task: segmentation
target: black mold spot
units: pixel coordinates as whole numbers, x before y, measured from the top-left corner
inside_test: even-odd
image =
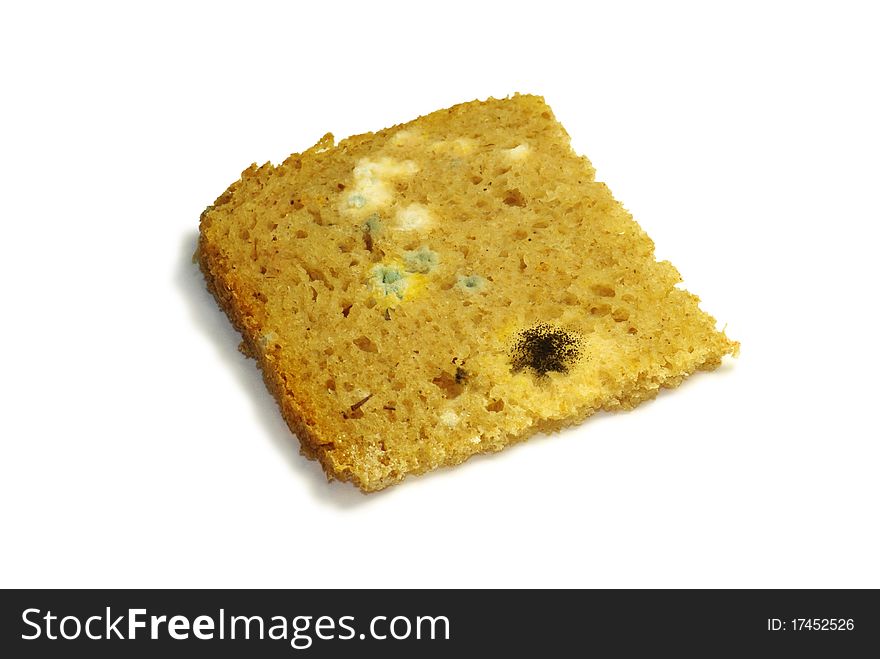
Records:
[[[577,334],[545,323],[540,323],[520,332],[511,350],[512,371],[517,372],[529,367],[539,376],[545,376],[552,371],[566,374],[580,356],[580,341]]]
[[[454,376],[454,379],[457,384],[463,384],[467,379],[469,374],[465,369],[460,366],[459,365],[456,369]]]

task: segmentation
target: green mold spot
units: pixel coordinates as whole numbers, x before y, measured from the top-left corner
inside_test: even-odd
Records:
[[[380,291],[386,295],[393,294],[402,299],[407,285],[406,278],[406,274],[400,271],[397,267],[380,265],[373,267],[372,274],[375,282]]]
[[[439,263],[439,257],[437,253],[422,245],[419,249],[411,251],[404,252],[404,260],[407,271],[427,274],[437,267]]]
[[[364,243],[367,250],[371,252],[373,251],[374,243],[374,236],[381,232],[382,226],[381,219],[377,213],[372,213],[366,220],[362,226]]]
[[[373,234],[379,233],[382,228],[382,223],[380,218],[377,213],[373,213],[368,217],[364,223],[363,228],[366,232]]]
[[[471,293],[478,292],[484,289],[486,285],[486,280],[478,275],[459,275],[457,282],[457,286],[466,292]]]
[[[362,194],[358,193],[354,193],[348,196],[348,206],[351,208],[363,208],[366,204],[366,197]]]

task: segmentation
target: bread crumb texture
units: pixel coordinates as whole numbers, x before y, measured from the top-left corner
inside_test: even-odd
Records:
[[[318,459],[329,477],[350,481],[366,492],[382,489],[412,475],[461,462],[477,453],[496,451],[532,435],[579,422],[596,411],[631,408],[700,369],[710,370],[739,349],[698,306],[698,297],[675,286],[681,278],[670,262],[655,260],[652,242],[602,182],[595,182],[592,163],[571,151],[568,135],[540,96],[519,95],[461,104],[382,131],[351,137],[335,145],[330,133],[306,152],[293,154],[280,165],[251,166],[201,215],[199,261],[209,288],[243,337],[243,350],[256,359],[288,425],[299,438],[304,455]]]

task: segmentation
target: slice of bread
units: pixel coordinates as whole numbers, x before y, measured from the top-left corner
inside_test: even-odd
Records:
[[[595,176],[591,162],[571,151],[568,135],[540,96],[519,95],[458,105],[385,130],[335,142],[329,133],[305,153],[292,155],[280,165],[252,166],[201,215],[199,261],[210,289],[243,337],[243,349],[256,359],[286,421],[301,442],[303,453],[320,461],[329,477],[353,482],[364,491],[379,490],[414,474],[461,462],[473,454],[499,450],[530,435],[577,423],[596,411],[630,408],[699,369],[713,369],[739,346],[715,328],[715,320],[699,309],[697,297],[675,286],[681,278],[671,263],[655,261],[652,241]]]

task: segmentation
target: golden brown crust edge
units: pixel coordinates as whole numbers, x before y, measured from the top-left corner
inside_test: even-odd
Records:
[[[223,260],[218,250],[207,241],[204,232],[200,231],[197,253],[197,259],[208,289],[227,316],[233,326],[242,335],[244,352],[255,359],[268,389],[275,399],[288,426],[300,441],[302,453],[311,459],[319,459],[326,473],[342,480],[351,480],[363,490],[364,486],[351,473],[347,479],[344,474],[337,474],[327,462],[324,447],[329,441],[318,436],[318,419],[305,401],[299,401],[289,384],[283,380],[279,372],[267,363],[270,354],[260,350],[256,342],[259,330],[245,311],[244,297],[236,290],[234,278],[227,275],[222,265]]]

